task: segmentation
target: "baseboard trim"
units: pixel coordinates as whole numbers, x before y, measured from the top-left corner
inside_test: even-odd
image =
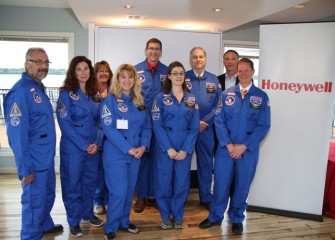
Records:
[[[248,205],[247,210],[250,211],[265,213],[275,215],[290,217],[316,221],[323,222],[323,218],[322,215],[310,214],[298,212],[284,210],[276,209],[261,207],[256,206]]]

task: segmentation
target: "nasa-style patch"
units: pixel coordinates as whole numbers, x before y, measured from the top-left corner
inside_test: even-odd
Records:
[[[218,105],[216,106],[221,107],[222,105],[222,97],[220,97],[218,103]]]
[[[10,112],[10,117],[21,117],[22,115],[22,114],[17,104],[18,103],[14,103],[12,108]]]
[[[216,89],[215,84],[214,82],[206,82],[206,91],[209,93],[215,93]]]
[[[135,105],[139,111],[143,111],[146,110],[146,106],[143,104],[138,104],[140,105]]]
[[[152,116],[153,121],[154,120],[158,120],[160,117],[160,113],[153,113]]]
[[[191,82],[185,82],[187,88],[190,90],[192,89],[192,85]]]
[[[128,107],[123,103],[119,103],[118,105],[118,109],[122,112],[127,112],[128,111]]]
[[[59,114],[61,118],[65,118],[67,116],[67,112],[64,108],[63,110],[61,110],[60,109]]]
[[[104,105],[102,110],[102,114],[101,117],[104,118],[110,116],[111,116],[111,112],[110,111],[106,105]]]
[[[196,107],[195,106],[195,97],[191,96],[186,96],[188,97],[184,97],[185,105],[186,106],[192,108]]]
[[[71,91],[69,94],[72,99],[75,100],[79,100],[79,95],[78,94]]]
[[[160,79],[161,85],[165,85],[164,84],[166,80],[166,76],[168,75],[164,74],[160,74]]]
[[[155,100],[152,107],[151,112],[160,112],[160,109],[156,101],[157,100]]]
[[[97,94],[93,96],[93,101],[96,102],[101,102],[100,94]]]
[[[20,123],[20,119],[18,117],[15,117],[11,118],[11,125],[14,126],[18,126]]]
[[[235,98],[232,96],[227,96],[225,102],[226,105],[229,106],[233,105],[235,102]]]
[[[221,107],[217,107],[215,113],[217,116],[221,111]]]
[[[42,98],[41,97],[37,92],[34,92],[33,95],[34,101],[37,103],[41,103],[42,102]]]
[[[138,72],[138,79],[141,84],[145,82],[146,78],[145,80],[145,75],[141,73],[140,75]]]
[[[106,125],[110,125],[112,122],[112,118],[111,117],[108,117],[104,118],[104,124]]]
[[[66,109],[65,105],[63,104],[61,100],[60,100],[58,104],[57,111],[60,111]]]
[[[170,97],[164,97],[163,102],[165,105],[169,105],[168,106],[173,104],[173,99]]]
[[[30,91],[30,92],[34,92],[35,90],[35,88],[31,88]]]
[[[251,96],[250,99],[250,103],[252,103],[261,104],[262,102],[262,97],[255,96]]]
[[[190,91],[192,89],[192,85],[190,79],[188,78],[186,79],[185,80],[185,84]]]

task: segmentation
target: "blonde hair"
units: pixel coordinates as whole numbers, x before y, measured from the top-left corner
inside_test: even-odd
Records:
[[[138,79],[137,72],[135,68],[132,65],[128,64],[123,64],[118,67],[118,68],[111,85],[110,93],[114,95],[116,98],[120,98],[121,96],[122,91],[118,79],[122,71],[127,71],[129,75],[130,76],[134,77],[134,84],[131,90],[133,92],[134,96],[133,103],[136,105],[140,105],[144,103],[143,97],[141,93],[141,85]]]

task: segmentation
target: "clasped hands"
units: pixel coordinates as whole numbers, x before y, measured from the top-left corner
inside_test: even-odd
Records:
[[[227,147],[229,153],[231,158],[236,159],[240,159],[245,151],[246,151],[247,147],[246,145],[242,144],[228,144]]]
[[[177,152],[175,149],[171,148],[167,150],[168,156],[169,154],[170,159],[179,160],[184,160],[187,154],[186,152],[181,150]]]
[[[132,148],[128,151],[128,154],[133,156],[138,159],[140,159],[143,155],[145,151],[146,147],[144,146],[140,146],[142,147]]]
[[[97,153],[98,149],[98,145],[94,143],[95,144],[91,144],[87,147],[86,152],[89,154],[93,155]]]

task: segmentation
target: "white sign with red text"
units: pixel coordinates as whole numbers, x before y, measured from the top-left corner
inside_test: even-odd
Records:
[[[311,23],[264,25],[260,26],[260,62],[259,87],[269,94],[271,109],[271,129],[262,144],[259,161],[254,180],[251,187],[248,204],[257,207],[280,210],[291,212],[322,216],[323,197],[329,146],[332,129],[332,121],[334,113],[334,86],[335,76],[334,72],[335,60],[335,22],[330,23]]]

